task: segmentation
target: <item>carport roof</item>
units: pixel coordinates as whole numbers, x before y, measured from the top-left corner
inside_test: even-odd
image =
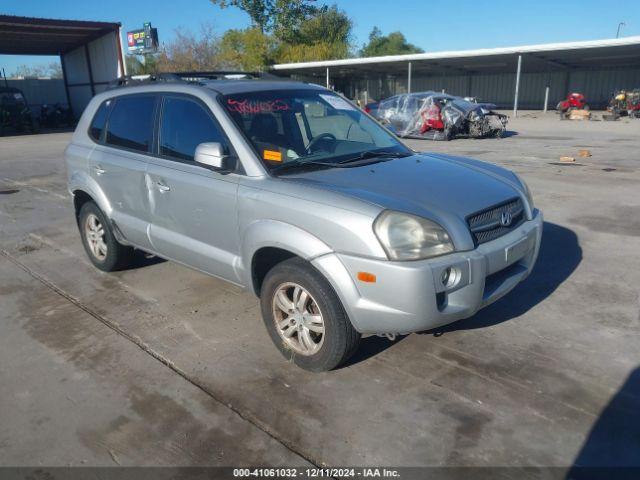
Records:
[[[69,51],[111,32],[119,30],[121,23],[35,18],[4,15],[0,15],[0,54],[41,55],[59,55]]]
[[[344,59],[323,61],[281,64],[272,65],[272,69],[283,74],[300,74],[323,75],[327,67],[331,67],[331,75],[362,73],[406,74],[408,61],[412,63],[413,73],[435,74],[450,73],[495,73],[515,71],[518,55],[523,55],[523,71],[535,72],[561,69],[594,68],[605,68],[623,66],[633,66],[640,67],[640,35],[615,39],[558,43],[471,50],[432,52],[416,54]]]

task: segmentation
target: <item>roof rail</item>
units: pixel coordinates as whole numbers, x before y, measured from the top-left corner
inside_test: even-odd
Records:
[[[257,72],[235,71],[230,70],[228,71],[201,71],[179,72],[172,72],[136,75],[126,75],[109,82],[108,89],[116,88],[138,84],[144,84],[162,82],[183,82],[201,84],[205,81],[216,80],[262,79],[277,80],[283,78],[266,72]]]
[[[180,77],[170,73],[159,73],[155,74],[127,75],[118,78],[108,83],[108,89],[123,87],[138,84],[143,84],[159,82],[180,82],[184,81]]]
[[[246,79],[275,79],[282,78],[267,72],[260,72],[256,71],[250,72],[244,71],[222,70],[220,71],[203,71],[181,72],[177,72],[171,73],[182,79],[190,81],[196,80],[223,80]]]

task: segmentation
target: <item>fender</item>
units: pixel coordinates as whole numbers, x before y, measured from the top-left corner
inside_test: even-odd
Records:
[[[107,197],[99,185],[87,172],[81,171],[75,171],[70,177],[68,181],[68,190],[73,195],[77,190],[82,191],[91,197],[106,216],[111,219],[113,210],[112,206]]]
[[[243,280],[243,284],[253,291],[253,284],[251,276],[252,259],[258,250],[265,247],[281,248],[309,261],[319,256],[333,252],[332,248],[310,233],[300,228],[284,222],[273,220],[258,220],[248,225],[242,234],[241,249],[242,267],[238,273]]]

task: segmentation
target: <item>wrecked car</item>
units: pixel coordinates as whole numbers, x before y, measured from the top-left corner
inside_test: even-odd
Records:
[[[610,100],[607,111],[612,113],[616,118],[622,116],[627,115],[632,118],[640,118],[640,89],[636,89],[629,91],[621,90],[615,93]]]
[[[508,119],[506,115],[495,112],[496,105],[485,103],[480,103],[448,94],[435,92],[421,92],[416,93],[396,95],[380,102],[375,113],[376,118],[383,124],[388,126],[401,137],[412,138],[424,138],[436,140],[449,140],[462,136],[474,138],[499,137],[504,133]]]
[[[0,136],[8,133],[23,132],[28,131],[34,133],[38,131],[38,125],[33,118],[32,112],[22,91],[16,88],[6,86],[0,88]]]

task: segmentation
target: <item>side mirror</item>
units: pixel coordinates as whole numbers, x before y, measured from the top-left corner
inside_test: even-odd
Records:
[[[216,171],[228,171],[233,169],[233,158],[225,154],[222,144],[217,142],[209,142],[200,144],[196,147],[194,159],[196,163]]]

